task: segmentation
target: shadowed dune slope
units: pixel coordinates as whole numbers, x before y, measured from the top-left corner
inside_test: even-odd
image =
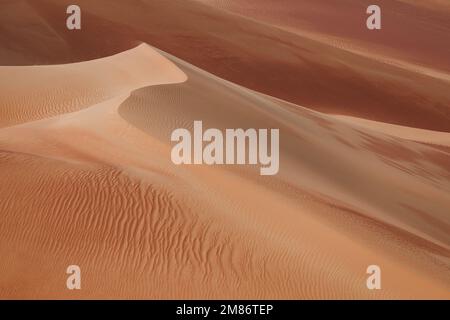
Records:
[[[141,45],[133,49],[104,59],[66,65],[38,66],[10,67],[0,66],[0,83],[2,95],[0,97],[0,127],[8,126],[16,124],[49,117],[68,112],[72,112],[99,102],[128,93],[134,89],[149,85],[166,83],[185,80],[185,75],[179,72],[177,68],[146,45]]]
[[[349,0],[340,1],[318,0],[314,1],[304,0],[262,0],[256,5],[250,0],[197,0],[204,3],[258,20],[281,28],[300,33],[309,32],[315,35],[322,35],[348,42],[348,46],[358,46],[368,51],[374,51],[383,56],[395,58],[450,73],[450,22],[449,18],[450,10],[450,2],[444,1],[424,0],[420,1],[402,0],[382,0],[375,2],[368,0]],[[375,31],[368,30],[365,26],[367,17],[366,10],[372,3],[381,7],[382,29]]]
[[[91,78],[90,72],[83,74],[74,89],[79,94],[62,98],[76,107],[46,114],[44,118],[0,129],[0,213],[0,297],[13,298],[334,298],[450,298],[450,250],[448,206],[450,185],[448,153],[429,146],[394,137],[249,90],[219,78],[170,55],[143,45],[126,53],[128,63],[136,62],[141,70],[159,70],[156,74],[146,71],[147,78],[121,83],[121,95],[97,97],[94,92],[84,90],[83,83]],[[206,127],[280,128],[280,174],[272,177],[261,177],[257,166],[174,166],[170,159],[170,132],[179,127],[190,127],[199,118]],[[73,292],[65,288],[65,267],[77,263],[83,270],[82,290]],[[381,265],[383,272],[383,291],[366,289],[366,267],[375,263]],[[87,63],[92,71],[100,69],[111,57]],[[110,88],[112,76],[95,85]],[[120,65],[110,64],[111,76],[120,71]],[[89,98],[97,101],[88,107],[81,104]],[[153,58],[136,61],[135,57],[142,54]],[[48,77],[60,72],[50,67]],[[30,78],[37,70],[28,68]],[[69,72],[71,65],[59,66]]]
[[[305,32],[295,34],[264,22],[260,22],[194,1],[179,0],[165,1],[140,1],[134,0],[118,2],[79,0],[83,11],[83,27],[81,31],[67,31],[62,17],[70,1],[41,0],[33,1],[5,1],[2,13],[0,39],[7,44],[0,49],[0,64],[28,64],[64,63],[91,59],[115,53],[144,41],[223,78],[252,89],[323,112],[341,114],[414,127],[450,132],[450,96],[448,74],[448,40],[446,13],[424,9],[425,15],[414,32],[422,44],[413,57],[409,56],[413,42],[407,35],[418,7],[390,1],[382,4],[406,19],[405,26],[401,23],[394,25],[390,22],[400,20],[386,9],[386,30],[394,30],[392,35],[366,35],[365,23],[357,20],[357,16],[365,17],[365,12],[357,14],[362,7],[363,1],[347,1],[333,11],[322,1],[309,2],[308,7],[303,0],[292,6],[294,11],[309,15],[302,20],[307,24],[324,20],[320,13],[325,12],[330,20],[330,26],[320,32],[333,39],[316,38]],[[398,54],[384,49],[363,55],[347,50],[348,45],[336,46],[336,38],[357,42],[363,37],[369,39],[375,36],[374,45],[378,47],[390,45]],[[345,12],[343,27],[331,28],[335,19],[340,19]],[[397,59],[395,64],[385,62],[393,57]],[[29,28],[25,21],[32,21],[34,28]],[[21,12],[26,12],[26,19],[22,18]],[[402,59],[409,63],[406,69]],[[264,4],[270,11],[269,1]],[[418,62],[426,67],[415,66]],[[330,28],[338,33],[332,35]],[[349,14],[356,18],[347,19]],[[354,27],[361,22],[361,28]]]
[[[309,184],[313,182],[318,184],[307,186],[317,192],[322,192],[331,184],[333,190],[343,189],[334,198],[345,199],[347,193],[359,201],[366,198],[365,194],[370,193],[370,200],[385,205],[382,211],[386,211],[388,203],[392,202],[392,214],[406,224],[413,223],[417,229],[427,228],[424,220],[414,222],[415,214],[408,209],[402,214],[405,208],[401,202],[412,203],[416,197],[413,179],[430,186],[436,191],[436,198],[444,201],[434,207],[447,226],[449,221],[446,212],[446,205],[450,199],[445,193],[449,191],[450,163],[447,158],[448,154],[424,145],[382,134],[371,130],[363,131],[361,127],[350,125],[328,116],[256,93],[213,76],[193,66],[171,57],[187,75],[189,80],[185,83],[150,87],[137,90],[121,105],[119,112],[124,118],[163,142],[168,140],[172,131],[181,127],[192,129],[194,120],[202,119],[205,128],[279,128],[283,135],[281,145],[283,165],[274,180],[281,176],[291,185],[303,186],[302,181]],[[392,180],[401,181],[404,177],[413,184],[405,183],[407,190],[396,185],[383,187],[385,192],[374,192],[382,182],[373,183],[373,189],[355,183],[355,179],[378,181],[377,175],[386,170],[386,176],[392,176],[391,170],[397,172],[399,168],[404,173]],[[435,228],[430,234],[441,234],[442,243],[448,242],[448,226],[438,233]],[[372,164],[380,169],[367,172]],[[334,164],[328,163],[330,158],[334,159]],[[358,173],[358,162],[362,163]],[[309,176],[314,179],[301,179]],[[418,201],[423,204],[429,201]],[[326,182],[321,186],[320,181]],[[414,178],[407,178],[412,174]]]

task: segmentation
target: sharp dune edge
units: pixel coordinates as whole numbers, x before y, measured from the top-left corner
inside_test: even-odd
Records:
[[[0,65],[46,65],[85,61],[107,56],[133,48],[143,41],[220,77],[253,90],[322,112],[350,116],[388,123],[436,131],[450,132],[450,74],[450,25],[448,5],[441,1],[380,0],[379,4],[383,7],[383,29],[373,33],[364,28],[365,11],[371,0],[340,1],[339,4],[328,0],[260,0],[257,5],[250,0],[170,0],[130,0],[113,2],[109,0],[78,0],[77,4],[83,8],[83,32],[68,31],[61,16],[72,0],[3,0],[0,15],[0,41],[5,45],[0,48]]]
[[[251,0],[196,0],[196,1],[249,18],[265,24],[286,30],[329,44],[366,55],[370,54],[372,58],[391,58],[403,63],[410,62],[418,67],[427,66],[436,70],[444,70],[447,74],[450,70],[450,62],[448,58],[450,47],[443,39],[448,39],[448,33],[450,25],[447,15],[450,11],[450,5],[449,1],[429,0],[422,1],[408,0],[380,0],[376,3],[383,9],[383,28],[375,34],[364,28],[360,28],[360,24],[364,22],[359,13],[364,12],[369,5],[373,3],[369,0],[344,1],[338,4],[325,0],[317,0],[313,2],[308,0],[261,0],[256,7]],[[413,31],[414,37],[407,36]]]
[[[3,0],[0,6],[0,207],[0,298],[51,298],[280,299],[351,299],[430,298],[450,299],[450,42],[449,3],[442,0],[378,0],[383,9],[383,29],[373,34],[362,28],[359,18],[371,0],[340,1],[339,7],[325,0],[259,0],[257,7],[251,0],[77,0],[83,11],[83,32],[68,32],[61,17],[71,0]],[[257,166],[176,166],[170,160],[172,130],[182,127],[192,129],[193,120],[202,120],[204,128],[280,128],[280,170],[277,176],[260,176]],[[82,267],[82,290],[67,291],[65,270],[72,263]],[[373,263],[382,267],[382,290],[368,290],[366,268]]]
[[[423,142],[410,140],[413,128],[384,126],[375,122],[363,125],[361,121],[325,114],[256,92],[222,79],[147,44],[142,44],[134,49],[98,60],[52,66],[0,67],[2,91],[0,133],[0,213],[0,298],[394,298],[450,298],[450,165],[447,133],[430,133]],[[202,119],[205,127],[226,128],[280,128],[280,174],[270,178],[260,176],[257,167],[237,167],[174,166],[170,159],[170,133],[178,127],[190,127],[196,119]],[[83,290],[69,292],[65,287],[65,268],[74,262],[83,269]],[[374,263],[382,266],[383,290],[368,291],[365,284],[367,266]]]

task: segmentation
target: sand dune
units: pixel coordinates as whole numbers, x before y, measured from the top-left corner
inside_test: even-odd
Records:
[[[165,52],[142,45],[119,55],[93,61],[49,67],[1,67],[16,78],[43,79],[39,74],[45,74],[47,86],[36,86],[37,94],[61,83],[61,77],[71,79],[71,91],[33,105],[31,97],[9,94],[10,106],[2,116],[4,127],[0,129],[0,193],[2,197],[0,233],[0,297],[7,298],[387,298],[449,298],[450,220],[448,216],[450,177],[448,152],[305,108],[250,90],[217,77]],[[190,127],[195,119],[202,119],[205,126],[219,128],[278,127],[282,136],[280,151],[280,174],[274,177],[261,177],[256,167],[174,166],[170,159],[170,133],[178,127]],[[68,291],[65,287],[65,267],[75,263],[83,269],[82,291]],[[368,291],[365,285],[367,264],[381,264],[383,272],[383,290]],[[7,111],[23,105],[31,107],[29,113]],[[27,84],[17,82],[11,88]],[[105,75],[95,79],[97,72]]]
[[[366,52],[370,52],[423,66],[427,66],[433,69],[450,72],[450,62],[447,58],[450,54],[450,47],[448,43],[450,27],[448,16],[450,12],[450,4],[446,1],[424,0],[420,1],[410,0],[381,0],[376,3],[382,9],[382,29],[376,32],[369,31],[365,28],[366,10],[368,6],[375,3],[367,0],[343,1],[338,4],[325,0],[310,1],[306,0],[261,0],[256,7],[251,0],[196,0],[203,3],[238,14],[303,35],[307,34],[311,37],[320,39],[325,35],[327,44],[332,37],[348,47],[358,47]],[[410,37],[412,31],[415,37]]]
[[[113,3],[105,0],[91,1],[81,0],[77,3],[83,8],[84,28],[81,32],[69,32],[61,21],[61,14],[71,2],[67,0],[6,1],[7,10],[2,10],[0,41],[11,45],[0,47],[0,65],[52,64],[82,61],[110,55],[135,46],[142,40],[220,77],[254,90],[322,112],[349,116],[425,129],[450,132],[449,104],[450,105],[448,49],[449,28],[446,10],[427,9],[430,5],[424,7],[395,1],[383,1],[382,5],[386,8],[385,29],[381,34],[367,33],[364,28],[354,27],[365,22],[357,20],[367,1],[347,1],[337,10],[325,1],[265,1],[248,12],[250,1],[225,1],[227,9],[245,10],[246,17],[195,1],[183,0],[161,1],[143,1],[131,0]],[[279,28],[280,19],[288,24],[294,21],[295,25],[287,25],[285,30]],[[32,21],[34,29],[26,28],[25,21]],[[279,8],[289,7],[289,16]],[[23,20],[21,12],[28,12]],[[397,23],[400,15],[403,23]],[[415,40],[409,36],[413,31]]]
[[[97,61],[91,61],[66,65],[40,66],[10,67],[0,66],[1,77],[0,84],[3,93],[0,97],[0,103],[2,107],[0,111],[0,127],[36,120],[78,110],[109,99],[128,93],[137,88],[145,86],[175,82],[185,80],[185,76],[169,62],[153,51],[142,45],[131,50]]]
[[[334,116],[338,119],[351,123],[351,124],[359,126],[399,138],[438,146],[450,147],[450,134],[446,132],[443,132],[428,130],[414,128],[367,120],[359,118],[350,117],[344,116]]]

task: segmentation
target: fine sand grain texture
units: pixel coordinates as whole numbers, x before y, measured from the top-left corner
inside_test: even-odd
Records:
[[[445,0],[380,0],[375,2],[368,0],[357,0],[336,2],[327,0],[260,0],[256,6],[252,0],[197,0],[197,1],[253,19],[259,22],[304,35],[318,39],[322,36],[327,36],[328,42],[333,37],[336,44],[340,43],[349,47],[360,48],[365,51],[376,52],[377,55],[395,57],[402,61],[407,61],[439,70],[450,72],[450,43],[444,39],[449,39],[450,23],[448,16],[450,12],[450,3]],[[368,16],[364,14],[369,5],[377,4],[382,10],[382,29],[374,32],[363,27]],[[413,31],[414,37],[410,36]]]
[[[164,56],[145,44],[120,55],[133,65],[141,55],[149,57],[138,69],[147,70],[147,78],[121,85],[118,95],[87,107],[80,102],[75,111],[0,129],[2,195],[1,254],[1,296],[9,298],[395,298],[448,298],[449,238],[448,196],[450,189],[447,153],[428,146],[384,135],[255,92],[223,80],[169,55]],[[249,167],[174,166],[170,160],[170,132],[179,127],[191,127],[193,120],[202,118],[205,126],[219,128],[278,127],[281,133],[281,167],[278,177],[261,177],[257,168]],[[383,267],[383,291],[368,291],[365,286],[366,266],[375,262]],[[83,269],[83,290],[72,292],[65,288],[65,267],[76,263]],[[79,94],[84,100],[98,98],[94,91],[91,96],[82,86],[91,76],[87,72],[85,81],[79,81]],[[115,65],[101,85],[107,90],[118,85],[114,81]],[[92,71],[118,56],[107,58],[88,62]],[[33,67],[20,67],[10,72],[28,70],[31,79],[37,70]],[[68,97],[63,95],[48,107],[55,109]],[[42,67],[56,78],[60,71],[53,67]],[[49,115],[65,112],[54,110]]]
[[[111,55],[134,47],[145,42],[218,76],[251,89],[322,112],[351,116],[413,127],[450,132],[450,106],[449,73],[450,39],[449,12],[444,10],[431,10],[391,0],[383,1],[383,29],[379,32],[369,32],[365,26],[367,0],[344,1],[338,5],[336,1],[283,0],[261,0],[257,5],[250,1],[228,1],[229,4],[238,3],[238,13],[194,0],[131,0],[123,1],[97,0],[80,0],[76,3],[83,8],[83,30],[74,32],[68,31],[61,17],[72,0],[6,0],[0,15],[0,41],[5,44],[0,47],[0,65],[41,65],[84,61]],[[272,21],[272,14],[279,21],[294,21],[295,25],[283,27]],[[259,15],[260,11],[270,13],[269,17]],[[245,11],[239,15],[240,8],[246,4]],[[29,20],[34,28],[26,27]]]
[[[395,37],[370,43],[365,34],[346,27],[332,29],[320,23],[317,13],[339,20],[326,1],[279,1],[295,11],[308,8],[310,14],[293,27],[274,1],[262,0],[256,12],[250,1],[150,1],[77,1],[83,10],[84,28],[73,35],[59,21],[68,1],[45,0],[31,1],[19,0],[0,3],[0,25],[0,153],[0,299],[374,299],[450,299],[450,98],[448,64],[435,50],[412,52],[406,43],[396,43]],[[280,130],[280,171],[275,176],[261,176],[258,165],[175,165],[171,160],[171,133],[177,128],[193,129],[194,120],[202,120],[204,128],[276,128]],[[416,12],[428,17],[419,26],[418,37],[427,37],[432,46],[436,37],[446,37],[448,11],[444,1],[381,1],[401,13]],[[382,290],[367,290],[367,267],[374,264],[382,268]],[[82,268],[81,290],[66,289],[67,267],[74,264]],[[365,1],[343,1],[343,8],[358,11]]]
[[[176,69],[165,59],[145,46],[140,46],[131,50],[97,61],[90,61],[65,65],[14,67],[0,67],[1,74],[0,83],[2,94],[0,98],[0,127],[51,117],[63,113],[73,112],[111,98],[124,94],[128,94],[134,89],[149,85],[154,85],[185,80],[185,76]]]

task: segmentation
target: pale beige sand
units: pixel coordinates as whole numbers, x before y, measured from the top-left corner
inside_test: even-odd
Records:
[[[354,0],[337,3],[327,0],[259,0],[257,5],[251,0],[226,0],[227,8],[236,5],[236,11],[225,10],[193,0],[131,0],[123,1],[97,0],[77,0],[83,11],[83,29],[79,32],[68,31],[63,21],[64,13],[73,0],[7,0],[1,2],[0,27],[0,65],[41,65],[84,61],[111,55],[136,46],[138,42],[146,42],[222,78],[254,90],[322,112],[351,116],[412,127],[450,132],[450,94],[448,76],[450,69],[450,21],[447,10],[429,10],[425,6],[406,5],[396,0],[380,0],[383,10],[383,32],[369,32],[365,27],[365,10],[370,0]],[[424,0],[428,5],[436,1]]]
[[[448,215],[450,183],[449,157],[447,152],[309,110],[232,84],[165,53],[142,46],[117,56],[79,64],[76,70],[85,70],[73,84],[73,95],[54,95],[46,110],[24,116],[14,113],[0,132],[0,213],[0,297],[5,298],[445,298],[450,299],[450,219]],[[258,167],[174,166],[170,159],[170,133],[178,127],[190,127],[196,119],[202,119],[205,127],[228,128],[241,127],[280,128],[281,141],[280,174],[273,177],[260,177]],[[13,80],[15,72],[34,80],[37,72],[45,72],[47,79],[42,88],[57,86],[74,65],[54,67],[8,69]],[[82,291],[70,291],[65,288],[65,268],[70,264],[79,264],[82,270]],[[376,263],[382,267],[382,291],[369,291],[366,287],[366,267]],[[84,88],[99,69],[105,73],[95,86],[110,94],[102,95]],[[35,93],[24,91],[22,96],[16,95],[10,106],[31,104]],[[136,78],[115,77],[132,67]],[[109,63],[122,56],[122,64]]]
[[[450,73],[450,62],[447,57],[450,53],[449,37],[450,27],[450,21],[447,16],[450,12],[450,3],[446,0],[380,0],[376,2],[365,0],[342,1],[338,3],[327,0],[260,0],[256,6],[252,0],[195,0],[203,3],[270,25],[303,35],[308,34],[313,38],[323,39],[335,39],[349,47],[357,47],[374,55],[387,56],[403,62],[407,62],[437,70],[443,70]],[[368,6],[374,4],[378,5],[381,9],[381,16],[382,26],[381,30],[373,31],[368,30],[365,25],[367,17],[366,10]]]

